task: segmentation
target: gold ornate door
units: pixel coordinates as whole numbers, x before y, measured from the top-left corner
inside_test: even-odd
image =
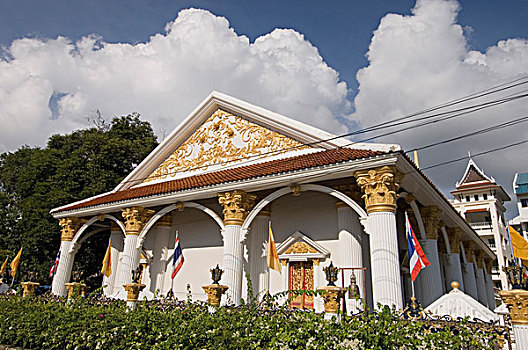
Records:
[[[307,261],[305,262],[290,262],[289,266],[289,290],[313,290],[314,286],[313,261]],[[313,309],[313,296],[304,294],[293,297],[290,304],[291,308]]]

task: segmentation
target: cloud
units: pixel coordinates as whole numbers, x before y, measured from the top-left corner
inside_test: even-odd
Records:
[[[317,49],[300,34],[290,29],[278,29],[258,38],[252,44],[246,36],[236,34],[225,18],[216,16],[205,10],[190,9],[181,11],[175,20],[166,25],[165,32],[154,35],[145,44],[106,43],[102,37],[89,35],[74,43],[64,36],[53,39],[25,38],[12,42],[0,63],[0,151],[13,150],[24,144],[43,145],[51,134],[67,132],[88,125],[87,117],[98,108],[106,116],[121,115],[137,111],[157,129],[171,130],[213,90],[220,91],[333,132],[343,132],[347,130],[338,120],[350,113],[351,103],[346,99],[347,89],[346,83],[339,81],[338,73],[324,62]]]
[[[418,0],[410,16],[387,14],[374,32],[367,55],[369,65],[358,72],[359,91],[354,100],[355,112],[351,117],[365,127],[399,117],[495,86],[528,74],[528,40],[519,38],[504,40],[482,52],[470,50],[462,27],[456,22],[460,7],[457,1],[433,0]],[[415,129],[411,132],[390,135],[378,141],[399,143],[408,149],[462,134],[526,115],[528,110],[528,100],[510,103],[432,126]],[[473,154],[528,138],[528,125],[523,124],[519,126],[494,132],[483,136],[474,137],[421,152],[420,165],[426,166],[465,156],[469,150]],[[525,145],[475,159],[485,172],[494,177],[510,194],[514,172],[527,171],[528,155]],[[466,163],[461,162],[428,170],[428,174],[446,193],[453,188],[465,169]]]

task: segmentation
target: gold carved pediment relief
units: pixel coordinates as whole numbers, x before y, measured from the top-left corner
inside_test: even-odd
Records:
[[[213,165],[227,165],[253,157],[263,157],[267,155],[273,155],[297,149],[310,148],[297,141],[225,111],[218,109],[149,176],[144,182],[173,177],[179,172],[198,170],[204,170]]]
[[[290,246],[285,252],[284,254],[301,254],[314,253],[318,253],[318,251],[317,250],[306,243],[301,241],[298,241]]]

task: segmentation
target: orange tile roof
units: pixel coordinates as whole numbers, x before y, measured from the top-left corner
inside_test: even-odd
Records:
[[[383,154],[386,152],[343,148],[337,148],[288,158],[280,159],[202,174],[153,184],[129,188],[121,191],[113,192],[75,204],[63,207],[53,212],[61,212],[133,199],[158,195],[208,186],[218,185],[223,183],[250,179],[282,173],[339,163]]]

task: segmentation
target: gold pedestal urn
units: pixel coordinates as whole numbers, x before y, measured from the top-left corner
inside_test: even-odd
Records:
[[[207,285],[203,285],[202,287],[207,294],[208,298],[208,304],[211,306],[216,307],[220,306],[221,300],[222,295],[228,290],[228,286],[224,285],[219,285],[219,282],[223,273],[223,270],[219,268],[219,264],[216,267],[210,270],[212,276],[213,284]]]
[[[87,286],[85,284],[78,282],[74,282],[70,283],[65,283],[66,289],[67,287],[68,294],[67,298],[70,299],[75,296],[79,295],[83,297],[85,296]]]
[[[324,301],[325,317],[326,319],[330,319],[333,316],[337,316],[338,311],[340,307],[341,300],[344,296],[345,288],[335,286],[335,282],[337,279],[339,268],[333,266],[332,261],[329,266],[324,268],[323,269],[326,275],[326,278],[328,282],[328,286],[317,288],[321,295]]]
[[[146,285],[138,282],[141,275],[141,266],[132,271],[132,283],[128,283],[123,285],[124,288],[127,292],[127,305],[130,310],[135,310],[137,301],[138,301],[140,292],[146,287]]]
[[[34,296],[35,294],[35,290],[39,285],[39,283],[33,282],[22,282],[21,284],[23,288],[23,297],[30,296]]]

